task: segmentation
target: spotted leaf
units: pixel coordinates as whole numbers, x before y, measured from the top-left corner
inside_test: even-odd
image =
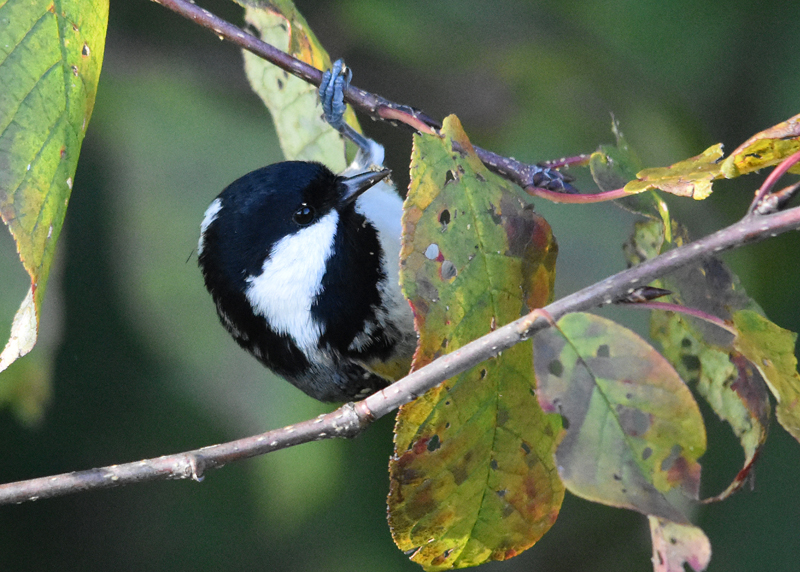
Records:
[[[705,451],[705,430],[699,409],[689,390],[666,360],[636,334],[611,321],[590,314],[576,313],[567,315],[557,322],[557,327],[544,330],[534,336],[534,362],[538,384],[537,395],[544,411],[561,413],[566,433],[555,452],[561,478],[571,492],[586,499],[614,506],[629,508],[676,522],[686,522],[685,518],[662,494],[679,487],[689,496],[696,498],[699,490],[700,466],[697,460]]]
[[[795,438],[800,442],[800,376],[797,371],[797,361],[794,351],[797,334],[781,328],[763,316],[751,310],[741,310],[733,314],[733,322],[738,332],[734,345],[758,370],[778,402],[776,409],[778,422]]]
[[[695,572],[700,572],[706,569],[710,561],[711,555],[711,547],[708,539],[701,529],[691,525],[679,524],[650,516],[649,520],[653,550],[653,560],[654,572],[684,572],[684,564],[689,564]]]
[[[656,311],[651,314],[651,336],[661,344],[663,354],[677,370],[682,379],[693,385],[720,418],[728,423],[742,445],[745,457],[743,466],[726,489],[707,501],[722,500],[740,488],[749,474],[766,439],[770,413],[767,389],[760,374],[733,346],[733,335],[719,327],[680,313]],[[734,311],[746,308],[761,312],[753,300],[747,296],[738,278],[718,258],[708,257],[697,264],[681,268],[653,284],[671,291],[671,302],[694,308],[729,321]],[[626,245],[625,251],[630,263],[638,263],[659,254],[662,250],[688,242],[687,233],[681,225],[673,223],[676,234],[672,243],[665,239],[662,225],[654,220],[638,224],[634,234]]]
[[[477,565],[485,561],[506,559],[530,547],[554,524],[565,492],[555,469],[553,453],[560,426],[559,416],[544,414],[537,403],[528,342],[504,351],[499,356],[449,380],[401,408],[397,418],[394,456],[390,463],[389,521],[396,544],[427,569],[436,570]],[[401,275],[403,289],[414,309],[420,340],[413,364],[416,369],[547,302],[551,298],[557,248],[549,226],[533,209],[519,190],[488,171],[477,158],[458,120],[452,115],[444,121],[443,136],[419,135],[414,138],[411,173],[412,179],[405,207]]]

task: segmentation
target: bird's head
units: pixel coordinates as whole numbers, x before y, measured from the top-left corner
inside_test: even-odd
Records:
[[[201,235],[198,250],[201,266],[216,266],[233,280],[259,274],[265,259],[276,244],[296,236],[300,242],[327,240],[330,233],[325,229],[335,229],[340,213],[353,206],[354,201],[364,192],[389,175],[390,170],[369,171],[350,177],[337,176],[322,164],[298,161],[287,161],[263,167],[247,174],[229,185],[207,209],[201,228]]]

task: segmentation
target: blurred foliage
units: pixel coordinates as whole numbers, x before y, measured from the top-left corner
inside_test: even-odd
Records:
[[[322,407],[270,374],[235,346],[218,323],[191,254],[205,207],[226,184],[248,171],[281,158],[266,111],[246,84],[239,51],[147,0],[112,0],[105,63],[44,310],[54,321],[54,338],[25,358],[53,371],[51,403],[36,425],[24,424],[8,407],[0,412],[0,480],[8,481],[160,455],[268,429],[316,414]],[[775,39],[795,37],[800,13],[781,3],[753,4],[744,0],[571,2],[503,0],[496,2],[456,1],[310,0],[296,3],[329,52],[354,68],[354,85],[425,110],[435,118],[456,112],[474,143],[530,162],[593,150],[615,140],[607,125],[612,111],[645,167],[664,166],[694,155],[721,140],[730,151],[754,133],[798,113],[800,53]],[[0,568],[10,570],[264,570],[419,570],[393,546],[385,518],[386,466],[391,450],[391,420],[386,418],[354,442],[321,441],[210,473],[203,484],[164,482],[0,508]],[[784,431],[774,430],[761,453],[754,493],[744,490],[723,503],[701,508],[696,517],[715,550],[709,571],[794,570],[800,546],[795,527],[800,509],[800,449]],[[568,495],[557,523],[534,548],[510,562],[486,565],[485,570],[651,570],[647,522],[640,515],[587,503]],[[611,205],[563,206],[538,201],[535,205],[551,225],[560,245],[556,297],[575,290],[625,266],[620,247],[630,233],[633,216]],[[795,302],[800,266],[787,261],[800,249],[800,234],[795,233],[724,256],[750,293],[779,326],[798,332],[800,321]],[[669,197],[670,210],[699,236],[741,217],[760,179],[753,176],[721,183],[704,203]],[[709,452],[703,459],[705,493],[722,490],[742,464],[742,450],[727,428],[706,410]],[[0,331],[6,332],[27,283],[7,236],[0,239]],[[387,146],[387,160],[401,189],[411,147],[407,131],[369,122],[364,129]],[[202,6],[241,23],[241,8],[226,0],[207,0]],[[616,309],[602,314],[628,322],[647,318]],[[13,367],[0,384],[13,384]]]

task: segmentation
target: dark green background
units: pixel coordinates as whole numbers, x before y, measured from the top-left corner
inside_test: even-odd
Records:
[[[147,0],[112,0],[105,65],[47,300],[40,347],[0,377],[0,459],[0,482],[157,456],[267,430],[328,410],[269,374],[236,347],[219,326],[192,256],[205,207],[227,183],[248,171],[281,158],[267,114],[245,82],[238,50]],[[800,112],[800,11],[789,4],[736,1],[491,2],[342,0],[297,3],[333,57],[344,56],[355,72],[354,84],[441,117],[456,112],[475,143],[530,162],[594,150],[598,144],[611,142],[611,111],[647,166],[664,165],[698,153],[720,140],[729,151],[750,135]],[[391,419],[384,419],[355,441],[314,443],[212,472],[203,483],[161,482],[0,508],[0,570],[418,570],[392,544],[385,519],[386,468],[391,449]],[[751,491],[743,491],[725,503],[699,509],[694,518],[708,533],[715,551],[709,571],[797,570],[800,553],[800,446],[774,423]],[[510,562],[486,566],[486,570],[594,571],[651,569],[647,526],[643,516],[584,502],[568,495],[558,522],[536,547]],[[624,267],[620,247],[634,219],[613,206],[556,206],[537,201],[561,243],[556,293],[566,294]],[[724,256],[770,317],[783,327],[800,331],[797,297],[799,236],[795,233]],[[698,236],[735,221],[743,213],[763,175],[719,184],[709,201],[671,200],[675,212]],[[710,451],[704,459],[705,493],[718,493],[740,468],[742,452],[723,424],[709,418]],[[0,332],[6,332],[27,285],[9,237],[0,234]],[[406,184],[410,134],[366,121],[366,130],[388,146],[388,160],[400,185]],[[239,23],[240,8],[220,0],[202,4]],[[629,310],[612,314],[642,330],[645,314]]]

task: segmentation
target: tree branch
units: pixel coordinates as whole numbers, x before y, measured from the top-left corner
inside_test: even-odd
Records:
[[[599,305],[609,304],[627,293],[671,272],[678,268],[719,252],[762,240],[800,227],[800,206],[784,211],[762,216],[750,214],[740,221],[711,235],[658,256],[554,302],[488,334],[439,359],[359,402],[347,404],[326,415],[259,435],[191,451],[136,462],[0,485],[0,504],[9,504],[146,481],[173,479],[188,479],[201,480],[206,470],[219,467],[229,462],[259,455],[307,442],[337,437],[354,437],[374,421],[421,395],[435,385],[478,364],[527,339],[567,313],[586,310]]]
[[[305,81],[318,87],[322,77],[321,71],[289,55],[188,0],[152,0],[209,30],[222,39],[227,40]],[[586,163],[588,156],[582,155],[544,163],[543,166],[525,163],[475,146],[475,152],[487,167],[523,188],[531,194],[559,202],[595,202],[617,198],[600,193],[593,195],[572,195],[554,191],[554,187],[546,185],[555,175],[552,170]],[[442,125],[416,108],[396,103],[350,85],[344,92],[345,100],[362,113],[373,119],[404,124],[421,133],[437,134]],[[558,172],[556,188],[560,190],[575,191],[567,184],[570,179]],[[595,197],[595,200],[576,200],[577,197]]]

